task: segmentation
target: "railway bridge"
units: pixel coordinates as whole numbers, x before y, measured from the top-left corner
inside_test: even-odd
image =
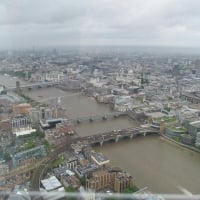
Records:
[[[100,133],[92,136],[88,136],[80,138],[82,140],[84,140],[88,142],[88,144],[92,145],[99,144],[102,146],[105,143],[103,142],[115,141],[116,143],[120,140],[124,138],[128,138],[132,139],[137,136],[140,135],[145,136],[148,134],[160,134],[160,133],[159,129],[151,128],[150,128],[132,127],[130,128],[128,128],[119,130],[115,130],[103,133]]]
[[[5,89],[8,91],[13,91],[19,89],[28,89],[28,90],[41,88],[48,87],[52,87],[60,84],[64,82],[63,81],[59,81],[55,82],[39,82],[27,84],[20,85],[20,82],[18,88],[16,83],[16,86],[8,87]]]

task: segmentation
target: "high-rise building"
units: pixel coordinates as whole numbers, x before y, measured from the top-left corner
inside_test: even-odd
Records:
[[[21,88],[20,87],[20,81],[16,81],[16,91],[19,92],[20,92]]]
[[[122,173],[118,173],[116,177],[115,176],[114,185],[114,190],[119,193],[125,192],[124,191],[125,189],[133,187],[134,183],[133,181],[133,177],[128,174],[129,173],[123,172]]]

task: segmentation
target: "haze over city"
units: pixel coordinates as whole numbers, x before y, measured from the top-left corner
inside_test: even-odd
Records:
[[[129,199],[158,200],[185,199],[199,199],[200,173],[200,32],[200,15],[199,10],[200,2],[196,0],[85,0],[81,1],[55,0],[0,0],[0,199],[64,199],[100,200],[111,199]]]

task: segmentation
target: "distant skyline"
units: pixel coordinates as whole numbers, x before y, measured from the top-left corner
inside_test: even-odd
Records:
[[[79,45],[124,45],[149,46],[147,45],[159,46],[200,47],[200,1],[194,0],[112,0],[46,0],[36,0],[32,1],[26,0],[0,0],[0,49],[9,49],[54,46]]]

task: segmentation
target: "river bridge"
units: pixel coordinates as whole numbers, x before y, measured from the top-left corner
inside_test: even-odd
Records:
[[[71,125],[77,125],[81,123],[87,123],[91,122],[91,123],[95,121],[103,121],[117,118],[121,116],[125,116],[128,115],[124,112],[112,112],[110,113],[102,114],[89,116],[85,116],[71,119],[61,118],[55,118],[44,120],[40,120],[40,126],[43,128],[47,128],[51,126],[51,124],[55,124],[63,122],[65,123],[69,123]]]
[[[110,112],[112,113],[108,113],[96,115],[85,116],[72,119],[69,119],[69,121],[73,124],[79,124],[85,122],[90,122],[103,120],[107,120],[120,117],[121,116],[125,116],[128,114],[124,112]]]
[[[60,144],[54,150],[54,151],[49,153],[46,157],[30,166],[23,166],[20,168],[13,170],[1,177],[0,176],[0,181],[4,182],[5,181],[13,178],[13,180],[18,176],[23,176],[21,175],[26,174],[33,170],[34,170],[34,173],[32,177],[31,184],[31,189],[36,191],[39,190],[39,177],[41,177],[41,175],[45,166],[46,166],[54,160],[56,159],[59,154],[65,151],[69,151],[72,144],[73,144],[79,141],[91,145],[93,145],[100,144],[102,147],[105,142],[113,141],[116,142],[116,143],[125,138],[133,139],[134,137],[139,136],[145,136],[148,134],[160,134],[160,133],[159,129],[151,128],[152,127],[147,128],[143,128],[138,126],[139,127],[134,127],[118,130],[114,130],[90,136],[81,137],[73,139],[69,139]]]
[[[136,127],[133,127],[124,129],[109,131],[104,133],[100,133],[95,135],[83,137],[80,138],[80,141],[84,141],[91,145],[100,144],[100,146],[102,146],[104,142],[115,141],[116,143],[120,140],[125,138],[129,138],[132,139],[137,136],[140,135],[145,136],[148,134],[160,134],[160,130],[155,128],[148,128]]]
[[[27,89],[29,90],[37,88],[52,87],[53,87],[62,83],[63,83],[64,80],[60,81],[54,82],[40,82],[28,84],[24,84],[19,86],[19,89]],[[12,91],[17,89],[17,86],[12,86],[14,87],[7,87],[6,90],[8,91]]]

